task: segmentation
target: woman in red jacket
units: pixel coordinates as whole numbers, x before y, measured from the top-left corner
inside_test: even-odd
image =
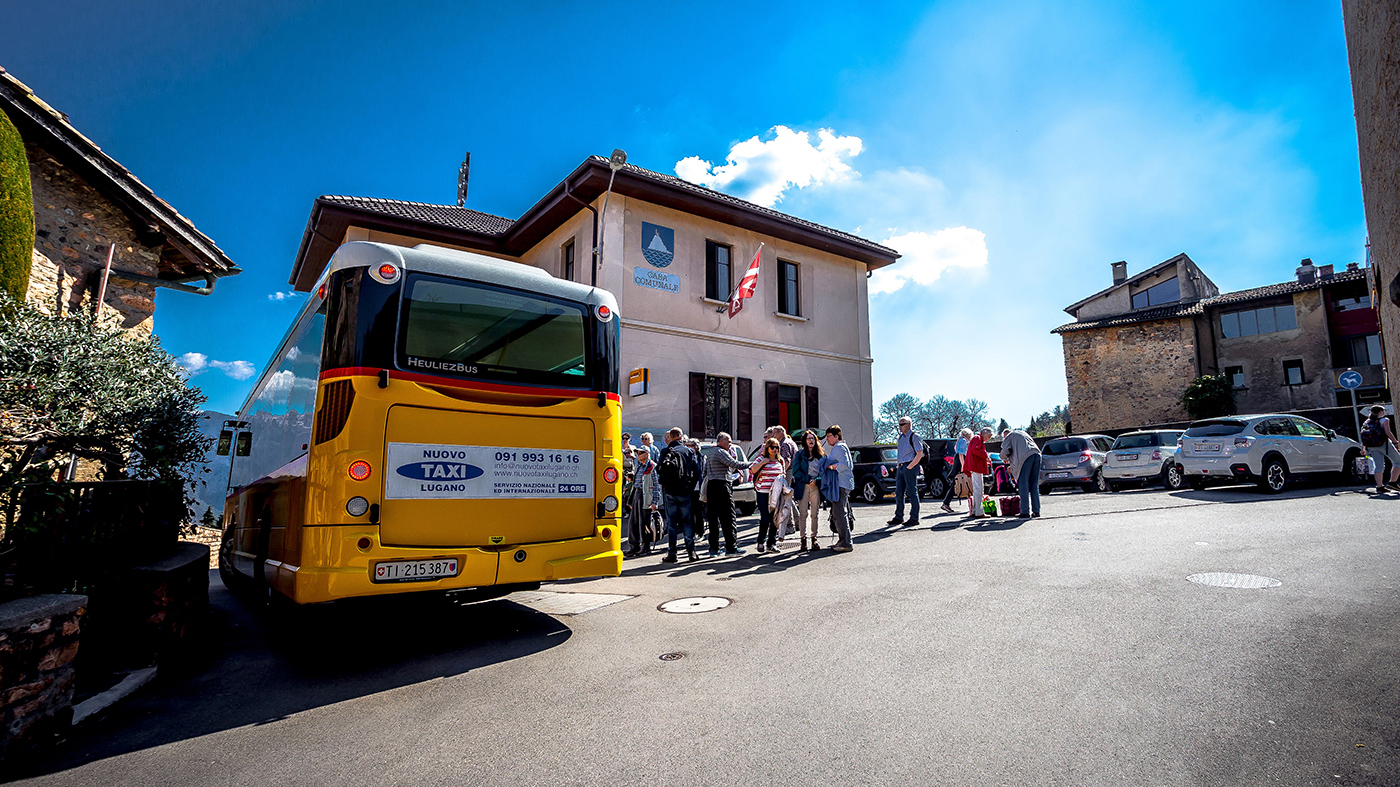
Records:
[[[985,444],[993,431],[989,428],[984,428],[971,439],[968,446],[965,471],[970,475],[972,490],[969,500],[969,517],[976,518],[987,516],[983,511],[982,505],[984,486],[984,477],[990,470],[989,457]]]

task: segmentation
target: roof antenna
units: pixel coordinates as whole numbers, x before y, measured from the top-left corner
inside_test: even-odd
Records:
[[[464,160],[459,166],[459,171],[457,195],[457,206],[463,208],[467,197],[470,160],[471,153],[467,151]]]

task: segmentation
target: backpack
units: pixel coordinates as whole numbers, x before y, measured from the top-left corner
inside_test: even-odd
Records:
[[[689,458],[688,448],[683,453],[681,447],[668,447],[661,454],[656,471],[666,493],[673,495],[687,495],[694,489],[699,479],[699,475],[694,461]]]
[[[1369,419],[1363,424],[1360,435],[1362,445],[1366,447],[1379,447],[1385,445],[1386,439],[1382,424],[1379,419]]]

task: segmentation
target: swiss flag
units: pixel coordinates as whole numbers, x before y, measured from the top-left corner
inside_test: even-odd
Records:
[[[750,265],[731,298],[728,316],[732,319],[742,308],[743,300],[752,297],[756,290],[756,285],[760,267],[760,258],[763,245],[762,242]]]

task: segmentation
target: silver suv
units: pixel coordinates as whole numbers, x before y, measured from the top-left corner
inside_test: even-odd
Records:
[[[1292,476],[1321,473],[1341,473],[1349,480],[1355,480],[1354,467],[1363,450],[1359,444],[1303,417],[1279,414],[1266,414],[1208,419],[1193,423],[1184,434],[1177,458],[1189,485],[1198,490],[1215,479],[1255,482],[1263,491],[1274,493],[1282,491]]]
[[[1183,432],[1179,430],[1153,430],[1126,433],[1117,438],[1107,455],[1103,470],[1103,474],[1110,489],[1115,490],[1130,483],[1159,483],[1168,490],[1180,489],[1185,483],[1175,458],[1178,448],[1178,442]]]
[[[1087,492],[1102,492],[1108,490],[1107,482],[1102,472],[1106,452],[1110,449],[1113,439],[1104,435],[1090,434],[1051,440],[1042,447],[1042,463],[1039,482],[1040,493],[1045,494],[1056,486],[1079,486]]]

